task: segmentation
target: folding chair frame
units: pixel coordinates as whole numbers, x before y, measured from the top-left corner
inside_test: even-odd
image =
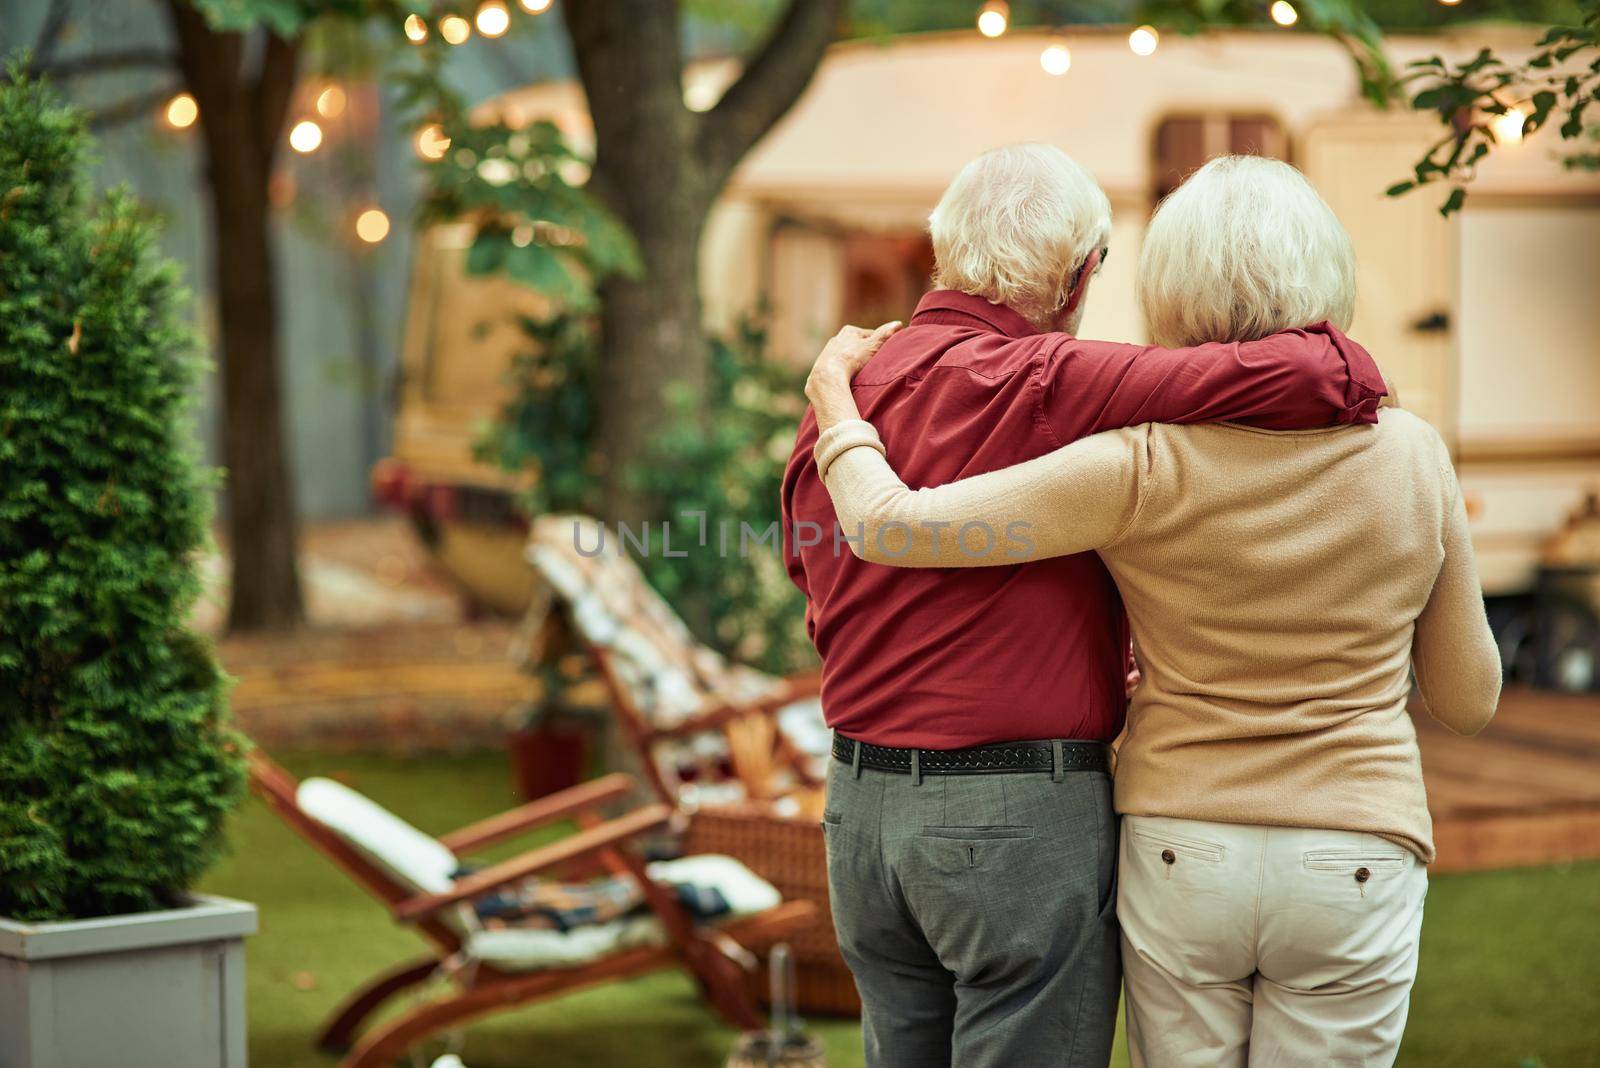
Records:
[[[796,901],[707,930],[700,930],[674,897],[648,877],[643,860],[626,844],[641,834],[666,825],[674,814],[669,806],[655,803],[606,821],[599,807],[627,796],[635,788],[630,777],[616,773],[540,799],[444,836],[441,841],[455,853],[465,854],[561,819],[575,818],[581,829],[575,834],[466,876],[443,894],[413,894],[326,827],[301,810],[296,800],[297,780],[257,750],[248,757],[252,789],[303,838],[387,907],[396,920],[414,924],[433,952],[379,973],[347,998],[322,1031],[317,1044],[326,1051],[349,1051],[340,1068],[381,1068],[427,1037],[488,1015],[602,983],[637,976],[679,964],[690,970],[710,1003],[729,1024],[742,1030],[762,1025],[740,959],[808,924],[816,914],[812,903]],[[444,912],[536,874],[598,867],[637,877],[647,905],[668,934],[668,945],[624,950],[584,964],[529,972],[507,972],[482,964],[454,969],[463,948],[461,937],[439,918]],[[363,1021],[389,999],[443,971],[449,972],[460,988],[415,1007],[369,1031],[351,1046]]]

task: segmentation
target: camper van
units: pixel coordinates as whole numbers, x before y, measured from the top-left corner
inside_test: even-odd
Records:
[[[932,260],[925,219],[948,180],[970,158],[997,144],[1034,140],[1060,145],[1094,173],[1114,207],[1113,253],[1091,299],[1083,335],[1133,341],[1146,338],[1132,290],[1140,239],[1157,202],[1210,156],[1244,152],[1283,158],[1303,170],[1345,223],[1357,249],[1359,296],[1352,334],[1376,356],[1406,407],[1432,422],[1451,445],[1468,498],[1483,579],[1511,667],[1571,690],[1600,686],[1594,604],[1595,495],[1600,493],[1600,175],[1564,169],[1552,133],[1520,142],[1520,129],[1503,128],[1503,147],[1481,166],[1463,212],[1442,218],[1440,186],[1386,198],[1441,130],[1434,118],[1364,103],[1349,54],[1324,36],[1268,30],[1162,37],[1152,55],[1134,54],[1125,28],[1090,27],[1059,34],[1014,32],[994,41],[969,33],[919,35],[832,47],[805,97],[745,160],[714,207],[704,235],[703,292],[710,327],[725,330],[756,308],[770,309],[769,353],[804,366],[839,325],[906,317],[927,284]],[[475,430],[500,407],[508,359],[521,339],[512,315],[537,310],[539,298],[507,280],[466,277],[462,268],[469,229],[445,224],[424,235],[415,260],[395,451],[375,476],[389,498],[404,501],[445,566],[489,606],[514,612],[529,594],[509,476],[471,459]],[[582,89],[576,83],[545,83],[514,91],[485,105],[485,116],[554,120],[580,150],[593,144]],[[1425,56],[1468,57],[1486,45],[1509,57],[1529,54],[1533,31],[1509,27],[1390,38],[1386,46],[1396,67]],[[736,63],[712,61],[693,67],[684,88],[690,107],[709,107],[738,73]],[[1066,73],[1048,71],[1040,53],[1055,43],[1071,50]]]

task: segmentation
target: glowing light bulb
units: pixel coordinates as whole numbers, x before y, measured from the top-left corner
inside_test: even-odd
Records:
[[[439,31],[444,40],[451,45],[458,45],[466,41],[471,36],[471,25],[466,18],[457,15],[448,15],[439,22]]]
[[[428,37],[428,29],[426,21],[419,14],[413,13],[407,16],[403,24],[405,36],[412,42],[418,44],[423,43]]]
[[[977,28],[984,37],[997,38],[1006,32],[1009,22],[1009,5],[1003,0],[988,0],[980,9],[977,19]]]
[[[497,38],[506,33],[510,25],[510,14],[503,0],[484,0],[476,12],[475,21],[479,33],[488,38]]]
[[[176,95],[168,102],[164,113],[165,121],[175,129],[184,129],[193,125],[198,120],[199,110],[197,102],[191,94],[184,92]]]
[[[1063,75],[1069,71],[1071,64],[1070,51],[1066,45],[1058,40],[1045,47],[1040,55],[1040,63],[1043,70],[1048,74],[1055,76]]]
[[[707,79],[699,79],[690,82],[684,89],[684,102],[688,109],[695,112],[705,112],[712,109],[720,97],[720,93],[716,85]]]
[[[330,85],[321,92],[316,99],[315,107],[318,113],[326,118],[335,118],[344,112],[347,105],[347,95],[343,89],[336,85]]]
[[[418,131],[414,142],[416,150],[422,158],[432,161],[442,160],[450,148],[451,140],[444,132],[440,124],[431,124]]]
[[[1298,20],[1298,13],[1294,6],[1286,0],[1275,0],[1270,8],[1270,16],[1274,22],[1281,26],[1288,27],[1294,25]]]
[[[323,142],[323,131],[317,123],[308,119],[297,123],[291,130],[289,136],[290,146],[296,151],[302,154],[308,154],[314,152]]]
[[[1140,56],[1149,56],[1155,52],[1159,43],[1159,34],[1153,26],[1143,25],[1130,32],[1128,39],[1128,44],[1131,51]]]
[[[519,0],[519,4],[523,10],[531,14],[540,14],[549,9],[551,5],[551,0]]]
[[[361,240],[370,244],[375,244],[385,240],[390,230],[390,220],[386,213],[377,208],[368,208],[357,217],[355,225],[356,233]]]
[[[1498,143],[1505,146],[1515,146],[1522,143],[1528,114],[1519,107],[1511,107],[1503,114],[1495,116],[1491,121],[1491,128]]]
[[[1451,7],[1458,5],[1462,0],[1439,0],[1440,4],[1444,6]]]

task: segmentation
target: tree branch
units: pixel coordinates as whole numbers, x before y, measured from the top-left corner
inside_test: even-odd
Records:
[[[299,51],[297,42],[269,31],[260,73],[251,91],[253,115],[257,130],[257,142],[264,149],[261,164],[265,171],[270,171],[281,137],[296,83]]]
[[[771,36],[715,108],[701,117],[700,142],[703,157],[714,173],[726,174],[789,109],[806,88],[836,30],[845,0],[791,0]]]
[[[223,105],[226,100],[238,92],[238,75],[242,51],[242,38],[238,33],[218,33],[212,30],[202,13],[185,0],[168,0],[167,4],[178,45],[178,64],[190,91],[199,100],[202,110]]]
[[[177,60],[176,54],[168,50],[149,47],[136,47],[119,50],[111,50],[65,59],[55,63],[36,61],[30,69],[30,74],[48,76],[58,80],[131,68],[170,68]]]
[[[72,0],[51,0],[51,4],[32,51],[32,62],[38,67],[47,66],[52,58],[70,17]]]
[[[89,118],[89,127],[94,130],[101,130],[149,115],[180,90],[178,85],[168,84],[161,88],[122,100],[103,109],[93,112]]]

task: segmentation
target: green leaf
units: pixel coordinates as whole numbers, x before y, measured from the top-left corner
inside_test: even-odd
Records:
[[[505,265],[509,251],[512,247],[509,237],[504,231],[483,229],[477,234],[473,243],[469,248],[466,260],[468,272],[474,274],[489,274],[501,270]]]
[[[1547,90],[1541,90],[1532,96],[1533,111],[1528,120],[1527,125],[1530,133],[1540,129],[1548,118],[1557,101],[1557,93]]]
[[[312,5],[302,0],[190,0],[205,15],[214,29],[226,32],[244,31],[262,24],[284,38],[292,38],[298,35],[304,24],[317,14]]]
[[[1439,214],[1447,218],[1453,213],[1460,210],[1466,197],[1466,190],[1461,187],[1455,187],[1439,209]]]
[[[1400,196],[1416,187],[1417,183],[1414,181],[1402,181],[1391,186],[1385,191],[1385,195],[1391,197],[1396,197]]]

